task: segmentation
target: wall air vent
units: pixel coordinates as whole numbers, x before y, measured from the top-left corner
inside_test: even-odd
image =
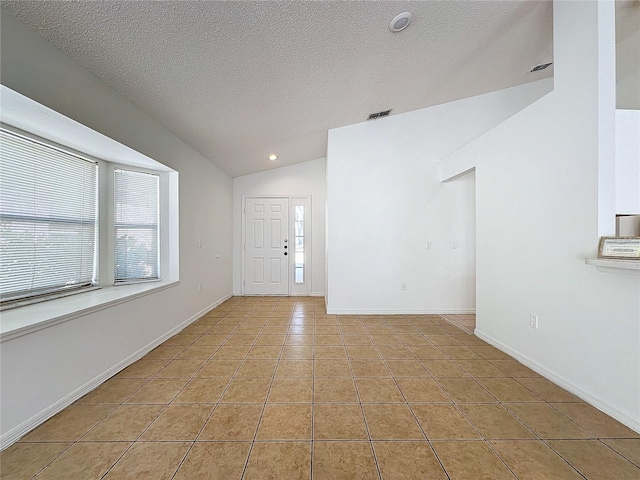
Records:
[[[389,115],[391,111],[391,109],[383,111],[382,111],[369,114],[368,119],[366,120],[371,120],[381,118],[379,117],[384,117]]]
[[[536,66],[531,70],[530,69],[530,73],[540,71],[545,69],[549,67],[554,62],[549,62],[551,63],[540,64]]]

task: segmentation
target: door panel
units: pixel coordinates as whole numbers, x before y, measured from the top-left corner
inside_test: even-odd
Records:
[[[285,198],[247,198],[245,206],[246,217],[245,222],[246,228],[245,243],[245,270],[244,275],[245,281],[244,292],[248,295],[289,295],[289,254],[288,250],[289,208],[289,200]]]
[[[278,258],[271,258],[271,284],[280,284],[282,281],[281,274],[282,276],[281,268],[282,270],[282,261]]]
[[[253,224],[254,229],[253,242],[254,247],[260,249],[264,247],[264,220],[260,219],[254,219]]]
[[[264,284],[264,259],[260,258],[253,258],[253,269],[254,273],[253,278],[253,283],[257,285],[258,284]]]
[[[271,219],[270,226],[271,230],[271,249],[279,249],[284,245],[283,241],[281,227],[282,229],[282,224],[281,219]],[[284,234],[286,237],[286,230]]]

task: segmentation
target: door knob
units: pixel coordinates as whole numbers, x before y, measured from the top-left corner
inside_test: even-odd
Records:
[[[284,253],[285,257],[287,254],[286,250]]]
[[[287,246],[285,244],[284,249],[287,249]]]

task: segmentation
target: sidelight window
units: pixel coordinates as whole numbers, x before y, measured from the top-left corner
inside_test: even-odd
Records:
[[[295,205],[294,210],[294,247],[295,251],[294,262],[294,284],[303,284],[305,277],[305,254],[304,219],[305,214],[304,209],[304,205]]]

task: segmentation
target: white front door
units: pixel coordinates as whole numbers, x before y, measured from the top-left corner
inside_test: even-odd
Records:
[[[289,220],[289,198],[246,198],[245,211],[246,226],[245,231],[245,257],[244,294],[249,295],[289,295],[289,257],[291,248],[288,244]]]

